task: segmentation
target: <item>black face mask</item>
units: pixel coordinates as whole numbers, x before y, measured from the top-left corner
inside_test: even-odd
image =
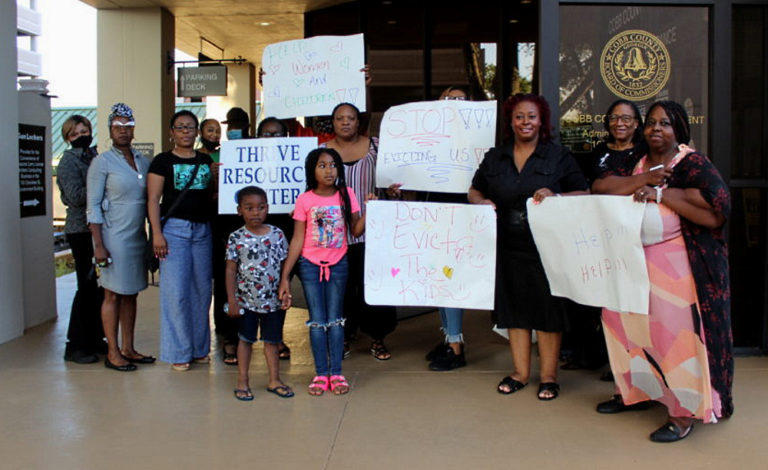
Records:
[[[216,141],[211,141],[206,139],[202,137],[200,137],[201,144],[202,144],[205,149],[209,151],[213,151],[217,149],[220,145],[220,142]]]
[[[93,138],[91,135],[82,135],[69,143],[74,147],[72,148],[80,148],[85,149],[89,148],[92,142]]]

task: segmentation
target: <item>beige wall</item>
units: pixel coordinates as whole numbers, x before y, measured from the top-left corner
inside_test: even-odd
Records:
[[[0,198],[3,202],[0,206],[0,248],[3,258],[0,266],[0,344],[22,335],[24,327],[23,281],[23,270],[20,213],[19,205],[18,116],[18,93],[16,89],[16,68],[17,62],[16,39],[16,2],[7,1],[0,4],[0,156],[3,160],[3,170],[0,174]]]
[[[133,108],[136,121],[135,143],[154,143],[154,153],[170,149],[168,123],[174,111],[174,83],[173,68],[168,69],[167,62],[169,58],[173,61],[174,47],[174,18],[168,11],[158,8],[97,10],[97,26],[98,122],[101,127],[100,132],[99,148],[103,150],[110,147],[107,125],[110,108],[115,102],[124,102]]]
[[[254,125],[257,119],[254,115],[255,110],[256,90],[256,79],[255,68],[253,64],[248,63],[240,65],[226,64],[228,73],[227,80],[227,96],[211,96],[206,99],[206,110],[207,117],[223,121],[228,110],[233,107],[241,107],[248,113],[251,124],[251,135],[255,135],[255,129]],[[223,126],[222,132],[226,133],[226,126]],[[224,136],[223,140],[227,140]]]

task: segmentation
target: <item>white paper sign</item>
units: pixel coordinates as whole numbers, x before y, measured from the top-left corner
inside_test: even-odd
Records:
[[[267,192],[270,213],[289,213],[294,208],[296,197],[306,190],[306,182],[304,164],[307,154],[318,146],[317,137],[297,137],[295,138],[267,138],[234,140],[222,142],[220,154],[218,210],[220,214],[235,214],[237,205],[236,192],[246,186],[258,186]]]
[[[410,103],[389,108],[385,113],[380,126],[380,140],[377,164],[377,187],[387,187],[394,183],[402,183],[402,189],[457,193],[466,193],[470,187],[472,178],[486,151],[495,144],[496,116],[496,101],[479,101],[440,100],[436,101]]]
[[[280,119],[301,116],[312,116],[329,115],[336,104],[343,102],[352,103],[364,113],[366,104],[365,75],[360,71],[364,66],[364,46],[363,33],[349,36],[320,36],[271,44],[265,47],[262,59],[264,95],[264,106],[266,114]]]
[[[492,309],[494,305],[496,248],[496,217],[492,207],[484,205],[391,201],[370,201],[367,206],[366,217],[365,278],[365,301],[371,305],[427,306],[486,309]]]
[[[582,304],[608,308],[616,311],[648,314],[650,284],[640,234],[645,205],[632,201],[632,196],[595,196],[549,197],[536,206],[530,198],[527,202],[528,219],[553,295],[566,297]]]

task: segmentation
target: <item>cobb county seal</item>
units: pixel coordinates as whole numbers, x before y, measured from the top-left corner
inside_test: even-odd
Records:
[[[657,95],[666,84],[669,78],[671,65],[669,53],[662,41],[651,33],[641,30],[627,30],[616,35],[608,41],[603,49],[600,60],[600,69],[603,80],[610,90],[619,97],[635,101],[647,99]]]

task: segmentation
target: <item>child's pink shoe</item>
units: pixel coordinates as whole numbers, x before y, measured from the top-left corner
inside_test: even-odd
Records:
[[[310,384],[309,383],[308,392],[309,394],[315,396],[319,396],[329,389],[329,378],[325,376],[315,376]]]
[[[343,375],[334,375],[330,377],[330,387],[333,393],[337,395],[342,395],[348,393],[350,389],[350,387],[346,379]]]

